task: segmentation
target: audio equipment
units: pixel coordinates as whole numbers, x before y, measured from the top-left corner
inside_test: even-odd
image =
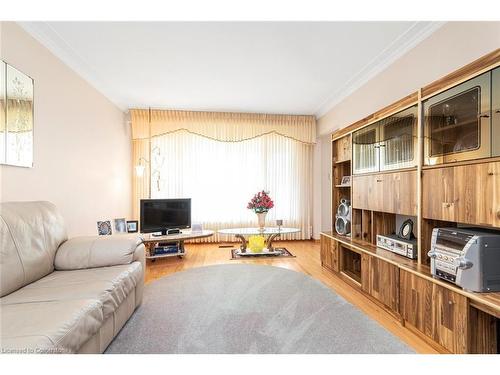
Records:
[[[489,292],[500,291],[500,232],[491,230],[475,228],[434,228],[432,233],[431,248],[427,255],[431,258],[431,272],[434,277],[443,279],[452,282],[466,290],[477,292]]]
[[[350,234],[351,228],[351,205],[349,199],[342,199],[338,207],[336,217],[335,224],[335,228],[338,234],[345,235]]]
[[[406,257],[412,259],[417,259],[418,255],[417,248],[417,241],[414,239],[409,240],[401,238],[397,235],[391,234],[393,235],[377,235],[377,246],[395,253]]]

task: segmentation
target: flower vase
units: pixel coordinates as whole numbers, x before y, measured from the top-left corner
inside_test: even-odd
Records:
[[[258,218],[258,221],[259,229],[262,233],[263,232],[265,228],[265,221],[267,213],[268,212],[259,212],[261,213],[256,213]]]

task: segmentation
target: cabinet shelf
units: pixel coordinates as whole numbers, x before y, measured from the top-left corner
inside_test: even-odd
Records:
[[[437,128],[431,129],[431,133],[433,134],[436,133],[440,133],[446,131],[452,130],[458,128],[467,127],[471,125],[479,126],[478,121],[476,120],[472,121],[471,121],[458,124],[454,124],[441,127]]]
[[[402,256],[381,248],[369,242],[355,239],[351,239],[345,236],[341,236],[333,232],[323,232],[321,233],[343,244],[351,247],[360,251],[379,258],[395,265],[413,270],[418,270],[431,277],[430,271],[430,267],[426,265],[419,265],[417,261]]]
[[[340,266],[340,272],[356,283],[359,287],[361,284],[361,252],[354,248],[341,245],[339,248]]]
[[[361,277],[359,274],[352,272],[348,270],[344,270],[340,272],[340,273],[350,279],[351,282],[353,282],[359,286],[361,286]]]

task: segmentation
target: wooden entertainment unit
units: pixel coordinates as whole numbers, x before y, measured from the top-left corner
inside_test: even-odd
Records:
[[[332,134],[332,216],[335,223],[337,209],[342,199],[351,201],[351,230],[349,235],[338,235],[335,230],[321,233],[321,261],[323,266],[363,292],[366,297],[396,317],[402,325],[424,339],[439,351],[446,353],[500,353],[500,293],[477,293],[466,291],[452,283],[432,277],[430,266],[430,259],[427,254],[430,249],[433,228],[475,225],[500,230],[500,105],[500,48],[474,62],[383,109],[351,125]],[[457,85],[466,85],[478,76],[487,77],[491,84],[491,113],[481,113],[467,121],[457,108],[462,104],[478,99],[476,93],[462,100],[454,91]],[[377,247],[376,236],[396,233],[402,222],[409,218],[413,221],[418,248],[418,258],[413,260]],[[490,124],[490,145],[485,144],[483,136],[486,122]],[[450,105],[435,99],[439,94],[445,97],[449,91]],[[344,176],[350,176],[350,185],[342,182]],[[490,95],[484,88],[481,95]],[[465,95],[469,95],[470,89],[464,90]]]

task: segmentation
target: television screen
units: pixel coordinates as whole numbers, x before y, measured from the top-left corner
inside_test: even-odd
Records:
[[[165,234],[168,229],[179,228],[191,228],[191,199],[142,199],[140,202],[140,220],[141,232],[145,233],[158,232]]]

